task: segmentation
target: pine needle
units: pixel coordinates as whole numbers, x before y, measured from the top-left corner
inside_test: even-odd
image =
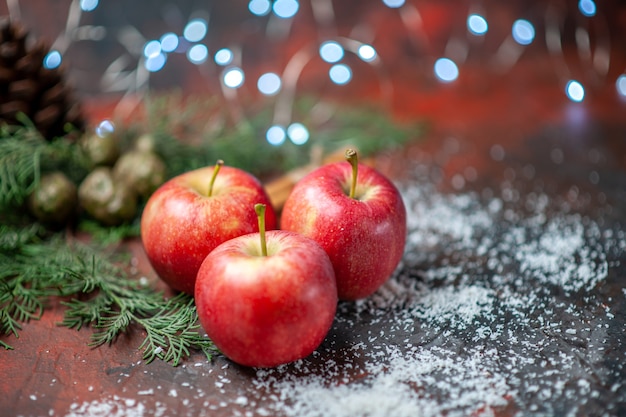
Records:
[[[148,362],[158,358],[176,366],[194,350],[202,351],[209,361],[216,350],[211,341],[205,336],[201,335],[194,303],[190,296],[181,295],[168,299],[161,293],[129,277],[117,258],[102,247],[94,247],[76,241],[68,242],[60,232],[44,239],[35,233],[32,226],[21,229],[4,225],[0,227],[0,263],[3,267],[0,271],[0,335],[12,335],[18,338],[22,323],[40,318],[50,298],[60,296],[70,298],[62,303],[66,308],[62,326],[77,329],[90,326],[94,329],[89,345],[94,347],[113,343],[121,335],[139,328],[147,334],[139,349],[144,351],[144,359]],[[9,343],[0,340],[0,346],[11,350]]]
[[[33,126],[0,126],[0,212],[4,211],[11,207],[16,207],[22,204],[39,183],[42,172],[61,168],[70,178],[81,179],[87,172],[87,165],[85,157],[77,146],[65,138],[60,138],[50,142],[44,139]]]

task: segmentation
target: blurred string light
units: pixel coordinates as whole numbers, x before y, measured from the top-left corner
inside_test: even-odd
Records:
[[[292,123],[287,129],[287,134],[290,140],[296,145],[302,145],[306,143],[309,139],[310,135],[308,130],[303,124],[299,123]]]
[[[282,145],[285,142],[287,134],[283,126],[277,125],[273,125],[267,130],[266,135],[266,139],[269,144],[276,146]]]
[[[44,68],[49,69],[53,69],[57,68],[61,65],[62,61],[62,58],[61,53],[57,50],[50,50],[52,51],[48,52],[44,58],[43,62]]]
[[[566,85],[566,94],[568,98],[572,101],[577,102],[582,102],[584,98],[585,94],[585,90],[581,83],[575,80],[570,80]]]
[[[166,54],[162,50],[162,46],[160,41],[152,40],[145,43],[143,50],[144,59],[144,67],[150,72],[156,72],[162,69],[166,63],[167,59]]]
[[[177,52],[186,53],[187,59],[193,64],[199,65],[207,61],[209,52],[207,47],[203,44],[197,43],[206,37],[208,30],[208,25],[207,21],[201,18],[191,19],[184,27],[182,37],[170,32],[164,34],[157,40],[150,40],[145,43],[143,48],[144,66],[149,72],[156,72],[161,70],[167,62],[168,54]],[[185,47],[181,48],[181,39]]]
[[[167,61],[167,56],[163,53],[158,53],[160,54],[150,56],[150,57],[145,59],[144,63],[144,67],[150,72],[157,72],[161,70],[165,65]]]
[[[618,92],[622,97],[626,97],[626,74],[622,74],[617,78],[616,83],[616,88]]]
[[[221,66],[226,66],[232,63],[234,56],[233,51],[227,48],[222,48],[215,53],[214,58],[215,63]]]
[[[187,57],[190,62],[197,65],[204,63],[208,57],[208,49],[205,45],[201,44],[196,44],[191,47],[187,52]]]
[[[148,59],[156,56],[160,54],[161,54],[162,50],[161,41],[152,40],[147,42],[144,46],[143,51],[144,56]]]
[[[519,19],[514,22],[512,29],[512,34],[515,41],[521,45],[528,45],[532,43],[535,37],[535,30],[533,25],[528,21],[523,19]]]
[[[257,83],[257,87],[260,92],[265,95],[271,96],[276,94],[280,91],[282,83],[281,78],[277,74],[273,73],[265,73],[259,77]]]
[[[276,0],[272,2],[268,0],[251,0],[248,4],[248,10],[253,14],[257,16],[264,16],[272,12],[278,17],[284,19],[288,19],[294,17],[299,10],[299,2],[296,0]]]
[[[275,15],[281,18],[287,19],[294,17],[297,13],[299,9],[299,4],[297,0],[277,0],[272,4],[272,9]]]
[[[223,82],[226,87],[234,89],[241,87],[243,84],[245,79],[245,75],[242,69],[238,67],[233,67],[226,70],[223,75]]]
[[[330,68],[329,72],[329,76],[332,82],[338,85],[344,85],[350,82],[352,76],[352,72],[349,66],[342,64],[335,64]]]
[[[102,121],[96,126],[95,131],[96,135],[100,137],[104,137],[114,132],[115,131],[115,127],[112,121],[108,119],[106,119]]]
[[[251,13],[257,16],[264,16],[268,14],[272,8],[271,4],[269,0],[251,0],[248,5],[248,8]]]
[[[383,2],[387,7],[392,8],[397,8],[401,7],[405,4],[405,0],[383,0]]]
[[[172,33],[167,33],[162,35],[159,41],[160,45],[162,51],[168,53],[174,52],[179,46],[179,38],[176,34]]]
[[[596,12],[596,5],[594,1],[592,0],[580,0],[578,4],[578,7],[580,11],[584,16],[591,17],[595,16]]]
[[[201,41],[206,36],[208,29],[208,23],[204,19],[200,18],[196,18],[189,21],[185,27],[183,31],[183,37],[188,41],[192,43]]]
[[[486,34],[488,30],[488,23],[484,17],[477,14],[472,14],[468,16],[467,23],[467,28],[472,34],[480,36]]]
[[[334,41],[327,41],[322,43],[319,49],[320,56],[325,62],[330,63],[336,63],[340,61],[344,56],[344,50],[342,46],[338,43]]]
[[[98,5],[99,1],[97,0],[80,0],[80,6],[81,10],[86,12],[90,12],[96,9]]]
[[[357,50],[357,54],[363,61],[367,62],[371,62],[375,60],[377,56],[377,53],[374,47],[368,44],[361,44]]]
[[[459,74],[459,70],[456,64],[451,59],[445,58],[440,58],[435,62],[434,69],[435,74],[440,81],[445,82],[451,82],[457,79]]]

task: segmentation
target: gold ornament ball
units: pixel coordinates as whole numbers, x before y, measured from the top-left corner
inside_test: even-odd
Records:
[[[117,138],[113,135],[100,136],[95,134],[83,138],[81,141],[82,148],[88,159],[93,167],[100,166],[112,166],[117,160],[120,154],[119,144]]]
[[[108,226],[115,226],[131,220],[137,215],[137,195],[133,190],[124,184],[114,179],[110,168],[106,167],[97,167],[85,178],[79,187],[78,192],[79,201],[82,208],[90,215],[101,223]]]
[[[162,160],[153,152],[137,150],[132,150],[123,154],[118,160],[113,168],[113,176],[116,181],[121,182],[136,192],[143,198],[147,198],[166,180],[166,167]]]
[[[44,223],[59,225],[65,224],[75,212],[77,204],[77,189],[74,183],[63,173],[59,171],[54,172],[43,175],[37,187],[29,197],[27,201],[27,205],[30,212],[40,221]]]
[[[150,152],[154,152],[156,147],[155,142],[154,135],[147,133],[143,134],[136,139],[134,145],[135,149],[139,151]]]

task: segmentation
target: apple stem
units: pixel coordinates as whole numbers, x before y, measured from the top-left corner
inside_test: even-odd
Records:
[[[345,159],[351,164],[352,170],[351,184],[349,194],[350,198],[354,199],[356,194],[356,189],[358,170],[358,157],[357,152],[353,149],[347,149],[345,153]]]
[[[221,160],[217,160],[215,165],[209,185],[208,192],[208,197],[212,196],[213,191],[213,187],[218,173],[219,172],[221,167],[224,165],[224,161],[220,159]]]
[[[260,236],[260,240],[261,252],[262,256],[267,256],[267,246],[265,234],[265,218],[266,204],[255,204],[254,208],[257,215],[258,221],[258,225]]]

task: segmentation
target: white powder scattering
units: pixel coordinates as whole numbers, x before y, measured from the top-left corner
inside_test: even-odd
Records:
[[[248,398],[244,396],[240,396],[235,399],[234,403],[241,406],[246,406],[248,403]]]
[[[313,357],[273,369],[257,371],[249,397],[258,415],[362,417],[395,416],[492,416],[510,409],[525,414],[586,414],[585,408],[596,401],[608,403],[606,395],[616,395],[605,388],[618,371],[605,369],[604,350],[610,342],[607,331],[614,316],[607,307],[608,301],[593,292],[608,278],[611,265],[617,265],[624,252],[624,231],[602,230],[597,223],[570,210],[561,210],[544,194],[534,192],[526,195],[505,187],[500,197],[491,195],[486,199],[475,193],[444,195],[425,186],[414,185],[401,189],[408,210],[408,237],[405,255],[396,273],[372,296],[353,303],[340,303],[335,326],[326,342]],[[619,398],[626,403],[626,393]]]
[[[595,247],[585,241],[585,230],[580,220],[576,221],[572,217],[564,219],[556,219],[547,224],[542,234],[534,241],[525,243],[518,248],[516,258],[520,263],[522,272],[543,283],[560,287],[566,291],[577,291],[583,289],[591,290],[599,281],[605,278],[608,272],[608,265],[604,253],[597,251]],[[594,225],[588,229],[587,233],[598,232],[597,227]]]
[[[286,379],[275,383],[273,387],[282,393],[280,402],[284,401],[281,411],[288,416],[323,416],[348,417],[357,416],[380,417],[392,416],[401,417],[423,416],[427,417],[443,415],[462,416],[474,413],[478,416],[485,405],[504,406],[508,403],[505,398],[510,392],[506,382],[498,375],[491,375],[485,367],[493,353],[486,352],[486,356],[462,358],[452,352],[441,349],[413,349],[407,353],[395,348],[387,350],[384,362],[378,357],[366,364],[367,376],[351,384],[333,385],[320,376],[312,376],[302,379]],[[434,388],[441,396],[439,402],[430,394]],[[473,390],[465,390],[464,386],[472,384]]]
[[[460,289],[452,287],[437,288],[424,295],[420,302],[408,313],[413,317],[446,326],[453,329],[460,330],[466,329],[469,325],[473,324],[475,319],[479,317],[488,318],[493,321],[491,313],[493,307],[494,299],[493,291],[483,288],[475,286],[468,286]]]
[[[431,202],[426,205],[415,206],[415,201],[426,201],[427,190],[419,188],[410,188],[405,190],[404,200],[414,206],[409,208],[409,215],[407,219],[408,230],[420,230],[420,233],[409,233],[409,245],[422,245],[433,246],[442,244],[442,237],[454,240],[464,245],[470,245],[474,243],[473,238],[476,228],[483,228],[488,227],[493,223],[488,211],[471,209],[476,207],[476,200],[469,194],[446,196],[438,194],[430,195]]]
[[[84,402],[80,404],[76,403],[72,404],[69,411],[64,417],[142,417],[147,414],[145,406],[141,403],[131,399],[124,399],[115,397],[101,400],[96,400],[89,402]]]

